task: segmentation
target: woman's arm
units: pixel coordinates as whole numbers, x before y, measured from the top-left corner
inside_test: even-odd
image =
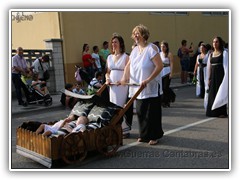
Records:
[[[173,73],[173,57],[172,53],[168,53],[170,54],[168,55],[170,60],[170,73],[169,77],[171,80]]]
[[[196,61],[194,71],[194,76],[196,76],[198,65],[199,54],[196,59]]]
[[[124,73],[120,82],[122,85],[123,85],[129,82],[130,74],[130,59],[129,59],[127,64],[126,65],[124,69]]]
[[[110,83],[110,73],[111,71],[108,67],[108,61],[106,61],[106,66],[107,68],[105,76],[106,80],[106,84],[109,85]]]

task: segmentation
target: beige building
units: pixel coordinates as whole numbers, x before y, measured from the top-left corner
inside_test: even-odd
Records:
[[[61,41],[63,58],[63,74],[65,81],[74,83],[75,64],[81,64],[82,48],[83,44],[85,43],[89,44],[91,50],[94,45],[98,45],[100,49],[104,40],[109,41],[113,33],[116,32],[122,35],[125,41],[126,51],[130,53],[133,42],[131,38],[131,32],[134,27],[139,24],[143,24],[149,28],[150,32],[149,42],[166,40],[169,44],[170,50],[174,55],[174,75],[178,76],[180,72],[180,65],[179,60],[176,55],[177,50],[180,45],[182,39],[186,39],[189,43],[192,41],[196,50],[199,41],[203,41],[210,44],[214,36],[220,36],[227,42],[229,42],[229,11],[193,11],[162,11],[156,12],[144,11],[118,12],[86,11],[88,12],[80,11],[42,12],[24,13],[12,12],[12,47],[13,49],[21,45],[24,49],[46,49],[46,44],[45,40],[56,39],[60,39]]]

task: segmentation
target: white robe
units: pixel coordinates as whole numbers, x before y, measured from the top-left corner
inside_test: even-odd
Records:
[[[222,106],[228,103],[228,52],[229,51],[225,50],[223,52],[223,61],[224,73],[224,77],[222,82],[219,88],[217,93],[213,104],[211,110],[213,110]],[[208,82],[210,71],[211,71],[210,67],[210,57],[211,57],[210,55],[208,60],[207,67],[207,73],[206,77],[205,82]],[[205,109],[207,109],[208,97],[208,93],[205,93],[204,104]],[[208,83],[206,83],[205,86],[205,90],[208,90],[209,88]]]
[[[200,96],[201,91],[200,80],[200,68],[198,65],[197,72],[197,77],[196,92],[196,96]],[[207,53],[203,59],[203,64],[207,64],[209,56],[209,53]],[[203,70],[204,78],[204,84],[208,83],[206,81],[206,77],[205,79],[207,71],[206,68],[207,70],[206,66]],[[197,63],[199,64],[198,60],[199,60],[200,55],[198,55],[197,58]]]

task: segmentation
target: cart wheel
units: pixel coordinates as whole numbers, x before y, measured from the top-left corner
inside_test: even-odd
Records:
[[[85,141],[84,142],[83,136],[81,132],[77,132],[79,133],[71,133],[65,137],[64,138],[62,143],[62,147],[61,152],[62,158],[65,162],[69,164],[73,164],[77,162],[81,161],[86,157],[87,153]]]
[[[97,150],[107,156],[111,156],[114,155],[120,146],[120,144],[119,137],[117,132],[114,128],[109,126],[105,126],[99,130],[99,133],[96,138],[96,144]]]

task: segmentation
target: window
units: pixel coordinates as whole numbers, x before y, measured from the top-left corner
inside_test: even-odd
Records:
[[[214,11],[212,12],[203,12],[201,13],[205,16],[228,16],[228,12],[226,11],[222,12],[218,11]]]
[[[170,11],[163,11],[161,12],[150,12],[150,14],[155,15],[170,15],[175,16],[173,15],[182,16],[187,16],[188,14],[188,12],[182,11],[176,11],[178,12]]]

